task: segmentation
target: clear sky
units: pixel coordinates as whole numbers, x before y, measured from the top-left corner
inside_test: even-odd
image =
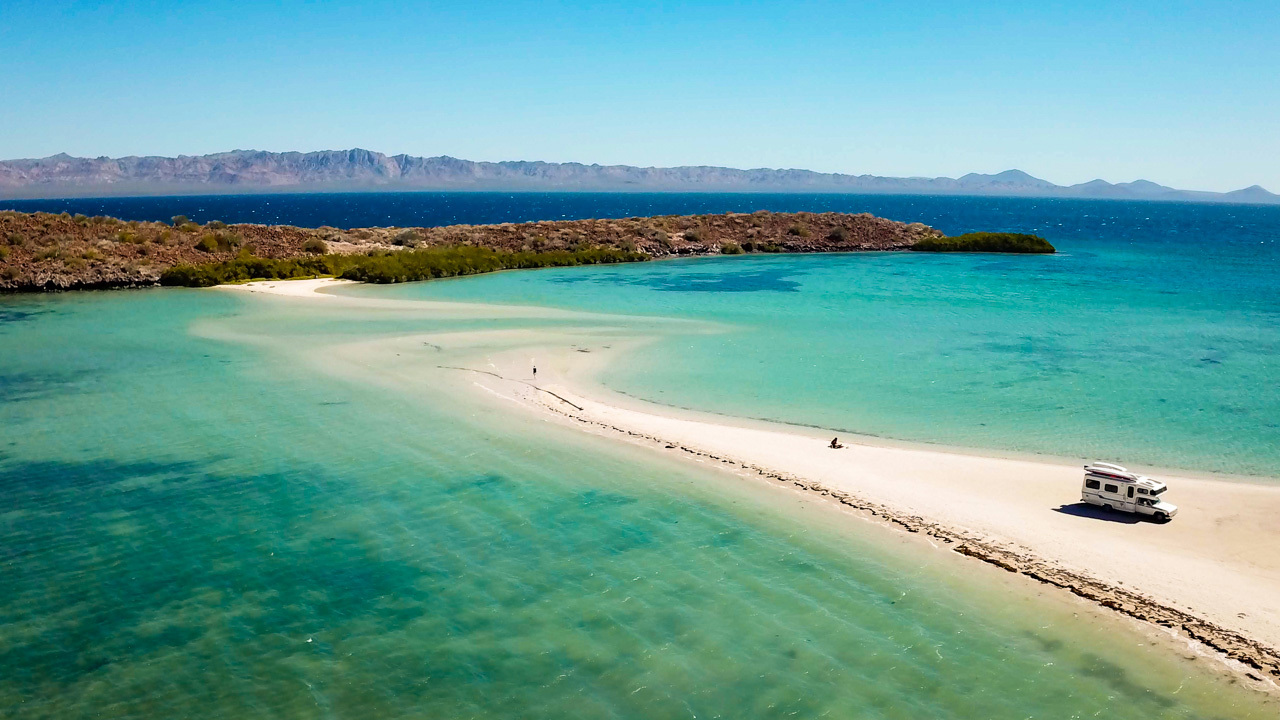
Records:
[[[1061,184],[1144,178],[1186,189],[1229,190],[1257,183],[1280,193],[1280,0],[1197,2],[818,2],[591,3],[583,2],[245,2],[0,0],[0,158],[39,157],[61,152],[87,156],[200,154],[233,149],[308,150],[362,147],[389,153],[669,166],[795,167],[834,172],[932,176],[1019,169]]]

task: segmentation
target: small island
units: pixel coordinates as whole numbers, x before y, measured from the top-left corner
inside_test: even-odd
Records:
[[[924,224],[897,222],[868,214],[760,212],[425,227],[305,228],[283,225],[197,223],[178,215],[170,223],[129,221],[103,216],[0,211],[0,291],[29,292],[166,285],[201,287],[252,280],[329,276],[376,283],[406,282],[511,269],[628,262],[678,256],[877,251],[1055,252],[1043,238],[1009,233],[975,233],[952,238]]]

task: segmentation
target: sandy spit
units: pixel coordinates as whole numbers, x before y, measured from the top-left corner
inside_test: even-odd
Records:
[[[866,438],[843,438],[844,450],[825,447],[833,433],[762,423],[740,426],[722,417],[690,417],[695,414],[625,399],[617,404],[595,400],[557,378],[549,382],[496,381],[492,374],[478,383],[521,399],[525,405],[564,418],[593,431],[742,470],[827,498],[901,529],[938,540],[953,551],[1060,588],[1119,613],[1175,631],[1243,665],[1255,680],[1280,681],[1280,555],[1272,550],[1280,544],[1280,488],[1265,485],[1167,476],[1170,499],[1181,505],[1180,515],[1167,525],[1078,505],[1082,471],[1080,465],[986,457],[927,449],[880,445]],[[498,375],[520,378],[520,368],[499,365]]]

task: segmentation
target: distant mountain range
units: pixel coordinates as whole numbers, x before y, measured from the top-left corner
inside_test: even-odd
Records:
[[[1054,197],[1280,204],[1280,196],[1256,186],[1225,193],[1180,190],[1143,180],[1115,184],[1099,180],[1063,187],[1014,169],[995,174],[971,173],[958,178],[907,178],[823,173],[792,169],[739,169],[705,166],[663,168],[518,161],[476,162],[444,156],[425,158],[355,149],[342,151],[296,152],[235,151],[201,156],[98,158],[78,158],[63,154],[40,159],[0,161],[0,198],[279,192],[455,190],[552,191],[809,192]]]

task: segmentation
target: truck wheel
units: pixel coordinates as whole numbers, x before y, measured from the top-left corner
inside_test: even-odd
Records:
[[[1158,512],[1154,515],[1157,522],[1164,523],[1168,522],[1170,518],[1166,513],[1162,512]]]

